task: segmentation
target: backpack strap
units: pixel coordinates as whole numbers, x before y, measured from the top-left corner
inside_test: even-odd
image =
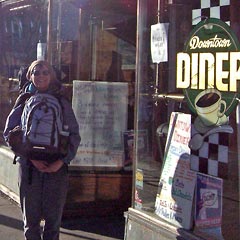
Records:
[[[16,164],[17,163],[16,158],[17,160],[17,155],[15,155],[13,160],[13,164]]]
[[[27,92],[20,94],[17,99],[13,107],[14,108],[15,108],[21,105],[24,106],[26,101],[32,96],[32,93],[28,92]]]
[[[28,81],[26,82],[22,85],[22,86],[19,91],[20,94],[28,92],[26,90],[29,86],[31,83],[32,82]]]
[[[18,106],[22,105],[22,107],[24,106],[26,101],[30,98],[32,94],[28,92],[24,93],[23,93],[19,95],[13,107],[13,108],[17,108]],[[14,164],[16,164],[17,161],[17,157],[19,156],[15,155],[14,154],[13,163]]]
[[[54,94],[56,95],[52,95],[57,98],[62,109],[63,124],[66,125],[68,125],[68,122],[67,124],[65,117],[64,116],[65,110],[64,112],[65,108],[64,110],[64,105],[62,101],[63,99],[67,100],[67,98],[61,94]]]

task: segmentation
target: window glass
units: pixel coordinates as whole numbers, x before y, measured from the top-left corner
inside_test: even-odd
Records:
[[[193,112],[186,97],[187,90],[177,87],[177,69],[179,62],[178,53],[191,51],[187,48],[190,36],[197,35],[192,31],[200,23],[211,18],[215,18],[221,21],[229,27],[237,39],[235,49],[222,50],[224,52],[239,51],[238,43],[239,39],[238,20],[236,16],[239,5],[234,1],[216,1],[210,5],[209,1],[180,1],[138,1],[139,9],[138,33],[137,64],[137,102],[136,137],[135,141],[136,149],[135,153],[136,157],[134,208],[149,214],[154,217],[163,221],[167,221],[163,212],[159,215],[156,211],[156,197],[161,191],[159,184],[160,178],[166,169],[166,153],[169,149],[166,142],[170,127],[169,126],[171,114],[175,112],[190,114],[192,125],[198,117],[197,113]],[[219,197],[216,204],[206,208],[205,215],[209,221],[209,213],[215,219],[215,223],[220,224],[224,239],[238,239],[239,233],[239,185],[238,128],[238,111],[234,107],[229,114],[222,107],[220,111],[224,111],[226,116],[221,118],[222,123],[228,125],[232,132],[225,135],[219,135],[221,140],[216,143],[215,148],[219,149],[224,141],[226,150],[209,149],[209,156],[205,157],[206,167],[203,171],[207,177],[208,181],[217,181],[217,186],[214,190],[210,187]],[[217,51],[221,52],[222,45],[215,46],[218,49],[208,48],[202,44],[202,48],[189,57],[196,56],[200,58],[192,61],[188,66],[186,61],[182,66],[181,78],[183,78],[189,66],[193,79],[203,74],[206,79],[212,79],[211,76],[221,76],[225,85],[229,80],[229,75],[228,57],[223,59],[223,66],[215,57]],[[206,232],[202,226],[210,223],[201,219],[198,215],[200,207],[196,205],[195,199],[191,192],[193,208],[190,217],[197,218],[190,230],[195,230],[196,234],[203,236]],[[211,37],[209,40],[206,35],[204,44],[209,44],[210,40],[214,44],[219,41],[225,41],[228,37],[223,37],[221,31],[212,32],[212,28],[217,29],[215,22],[205,26]],[[154,47],[151,35],[157,22],[161,24],[159,36],[155,31],[155,41],[159,40],[159,45]],[[214,63],[208,67],[202,62],[210,59],[198,60],[203,56],[210,56],[214,56]],[[236,101],[236,95],[225,90],[221,97],[232,98]],[[181,184],[180,179],[170,178],[168,184],[172,186],[177,183]],[[205,186],[195,197],[203,198],[204,193],[209,186]],[[171,209],[168,201],[161,201],[162,206]],[[193,67],[198,68],[200,63],[204,65],[195,76],[197,70]],[[159,60],[153,60],[153,48]],[[173,212],[181,209],[174,205]],[[224,75],[218,74],[221,69],[225,71]],[[196,232],[196,224],[198,224],[200,231]],[[179,150],[180,145],[171,146]],[[193,150],[189,149],[189,156],[193,154]],[[201,183],[193,186],[200,188]],[[213,164],[209,159],[217,160]],[[186,219],[174,219],[179,222]],[[158,49],[163,54],[158,56]],[[165,216],[170,216],[166,210]],[[169,171],[173,170],[169,165]],[[200,171],[198,167],[195,173]],[[168,221],[174,226],[174,222]],[[215,88],[218,83],[214,82]],[[212,67],[214,71],[208,69]],[[207,139],[212,140],[212,136]],[[216,158],[216,154],[221,155]],[[198,160],[198,164],[203,163]],[[207,172],[213,170],[211,174]],[[193,212],[195,208],[197,213]]]
[[[0,99],[1,114],[0,127],[3,131],[7,115],[13,105],[16,98],[19,93],[19,88],[18,73],[21,67],[25,67],[36,58],[37,48],[37,44],[39,41],[46,42],[47,32],[47,13],[48,1],[43,0],[21,1],[12,1],[1,1],[0,6],[0,16],[1,22],[0,31],[1,35],[0,42],[1,51],[0,62],[0,92],[1,100]]]
[[[66,95],[71,101],[72,93],[72,84],[73,80],[105,81],[116,82],[127,82],[129,85],[129,106],[128,129],[133,129],[134,95],[135,71],[136,41],[136,1],[112,1],[74,0],[70,1],[46,0],[18,0],[12,1],[1,1],[0,6],[0,17],[2,23],[0,29],[1,34],[0,45],[2,50],[0,58],[0,65],[2,89],[1,96],[3,96],[1,103],[4,114],[6,116],[19,93],[18,84],[18,74],[20,67],[26,66],[38,57],[39,53],[37,49],[40,42],[43,47],[42,55],[46,59],[54,66],[59,80],[64,84],[66,91]],[[6,117],[1,119],[1,129],[3,129]]]

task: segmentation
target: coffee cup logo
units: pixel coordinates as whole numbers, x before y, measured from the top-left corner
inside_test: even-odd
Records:
[[[229,26],[229,25],[219,19],[213,18],[209,18],[201,21],[195,26],[185,43],[183,51],[177,54],[176,69],[176,87],[183,90],[189,108],[193,113],[198,115],[194,122],[194,126],[198,132],[204,133],[212,127],[227,124],[229,119],[230,114],[234,111],[239,103],[240,93],[240,88],[238,83],[239,77],[237,73],[239,71],[238,66],[240,51],[240,44],[238,38]],[[211,90],[203,91],[207,88]]]
[[[227,119],[225,115],[226,107],[226,103],[222,98],[221,94],[218,90],[211,88],[200,92],[196,97],[195,100],[195,108],[200,119],[202,123],[206,126],[221,125],[225,123],[225,118],[227,122]]]

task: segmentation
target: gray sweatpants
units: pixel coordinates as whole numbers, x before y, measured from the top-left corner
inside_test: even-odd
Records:
[[[25,164],[19,164],[19,181],[20,199],[21,207],[23,215],[24,227],[24,234],[26,240],[59,240],[59,234],[63,209],[65,203],[67,192],[68,184],[68,180],[67,167],[65,164],[57,173],[42,173],[33,167]],[[41,220],[45,220],[44,230],[42,234],[40,224]]]

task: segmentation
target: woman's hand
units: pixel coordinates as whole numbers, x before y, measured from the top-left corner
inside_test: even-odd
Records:
[[[44,171],[49,173],[56,172],[63,166],[64,162],[62,160],[58,160],[48,165],[48,168]]]
[[[58,160],[54,162],[49,164],[49,163],[45,161],[35,160],[30,160],[32,163],[39,171],[49,173],[57,172],[63,165],[64,164],[63,161],[59,160]]]

